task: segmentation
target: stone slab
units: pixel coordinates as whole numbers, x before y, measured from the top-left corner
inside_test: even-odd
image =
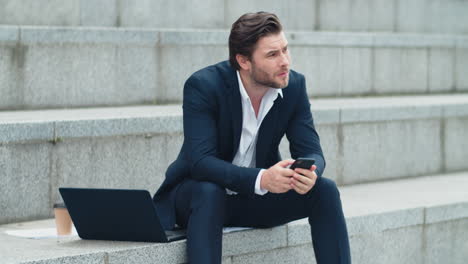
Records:
[[[451,117],[453,118],[448,118],[444,125],[443,131],[444,135],[444,140],[445,144],[443,149],[445,157],[445,165],[447,169],[455,171],[464,170],[468,169],[468,165],[466,159],[468,152],[468,118],[464,117]]]
[[[437,120],[416,120],[412,121],[405,121],[365,124],[352,124],[343,126],[343,174],[346,175],[345,184],[349,184],[367,181],[373,181],[391,178],[397,178],[437,173],[442,171],[442,164],[443,158],[441,154],[441,123]]]
[[[356,1],[348,0],[319,0],[319,6],[318,29],[328,31],[393,31],[394,29],[395,1],[374,1],[360,0]]]
[[[5,42],[10,42],[14,43],[18,41],[19,39],[19,27],[15,26],[5,26],[1,25],[0,28],[0,41]]]
[[[293,264],[302,264],[316,263],[314,252],[311,244],[304,245],[293,247],[286,247],[272,250],[268,251],[258,252],[252,254],[240,255],[233,257],[233,264],[278,264],[282,263]]]
[[[199,29],[216,28],[230,28],[231,24],[244,12],[269,11],[277,14],[286,28],[297,30],[350,31],[360,31],[411,32],[465,34],[468,32],[466,13],[468,12],[468,5],[465,1],[455,0],[408,1],[396,0],[308,0],[296,0],[286,3],[280,0],[268,1],[217,1],[213,0],[200,2],[180,0],[173,1],[163,0],[152,1],[148,0],[134,1],[126,0],[109,0],[97,2],[92,2],[88,0],[68,0],[64,1],[36,0],[15,1],[11,0],[1,0],[0,4],[3,8],[0,12],[0,24],[36,25],[79,26],[137,27],[154,28],[195,28]]]
[[[464,48],[459,47],[456,52],[456,87],[458,91],[464,91],[464,92],[468,91],[468,47],[462,47]]]
[[[431,48],[429,52],[429,67],[428,72],[429,80],[428,82],[429,86],[428,92],[447,92],[454,91],[456,87],[455,84],[455,65],[454,50],[446,49]]]
[[[228,55],[227,42],[228,32],[224,30],[181,30],[39,27],[24,26],[19,28],[11,27],[0,27],[0,35],[4,40],[0,42],[0,92],[5,95],[0,100],[0,109],[8,110],[69,107],[77,107],[172,103],[181,101],[184,82],[196,70],[226,59]],[[455,43],[466,41],[467,37],[411,34],[405,35],[376,33],[292,32],[288,34],[293,62],[292,68],[305,74],[309,96],[338,96],[436,93],[465,90],[466,65],[462,48],[455,49]],[[208,50],[211,56],[201,56]],[[12,42],[17,37],[20,41]]]
[[[54,163],[52,170],[54,180],[51,185],[51,197],[56,203],[61,200],[58,190],[59,187],[118,188],[131,189],[148,189],[153,195],[162,182],[167,166],[177,157],[182,138],[181,134],[168,134],[149,137],[139,137],[133,136],[112,138],[94,139],[65,140],[56,144],[53,157]]]
[[[80,20],[79,16],[80,0],[50,0],[46,1],[26,0],[21,1],[9,0],[1,0],[0,3],[1,8],[0,11],[0,24],[23,25],[58,25],[69,26],[78,25]]]
[[[380,48],[375,50],[375,55],[373,64],[375,76],[374,80],[373,87],[377,94],[400,93],[424,93],[428,88],[427,80],[428,78],[428,71],[427,50],[423,49],[398,49]]]
[[[279,18],[284,28],[298,30],[313,30],[316,28],[317,12],[316,8],[318,0],[296,0],[288,1],[287,3],[281,0],[260,0],[255,1],[243,0],[229,0],[225,2],[225,18],[224,28],[230,28],[233,23],[243,14],[249,12],[266,11],[275,13]]]
[[[428,224],[425,229],[425,235],[427,239],[427,242],[425,246],[425,256],[423,263],[434,264],[443,262],[457,264],[462,264],[466,262],[466,252],[468,252],[468,219],[464,218],[456,221],[449,221],[440,223]]]
[[[49,217],[52,206],[50,202],[49,190],[50,186],[50,160],[51,144],[45,143],[31,145],[27,144],[16,146],[4,146],[0,145],[0,178],[2,179],[0,185],[0,213],[0,224],[38,219]]]
[[[142,134],[182,132],[182,110],[180,105],[167,105],[163,106],[145,106],[52,110],[0,112],[0,125],[4,131],[11,130],[9,134],[22,135],[22,140],[27,140],[27,132],[17,132],[30,125],[38,125],[46,127],[53,123],[55,132],[54,136],[58,138],[74,138],[100,136],[114,136]],[[379,97],[337,99],[311,99],[311,106],[316,125],[327,125],[414,120],[436,119],[452,117],[462,117],[468,115],[468,96],[461,94],[453,95],[421,96]],[[39,131],[44,138],[49,138],[51,134],[49,127],[49,132]],[[15,142],[14,138],[10,139],[4,136],[2,143]],[[38,136],[29,136],[33,139]]]
[[[92,0],[80,0],[80,26],[104,27],[108,27],[119,26],[120,22],[120,17],[118,17],[118,10],[119,4],[116,2],[119,0],[102,0],[97,2]]]
[[[423,233],[423,226],[409,226],[393,230],[389,230],[377,233],[355,235],[350,237],[351,254],[353,263],[383,263],[387,264],[410,263],[414,263],[423,264],[424,253],[423,246],[426,240],[422,239]]]
[[[340,187],[340,191],[350,236],[353,263],[368,263],[368,259],[375,259],[382,263],[437,263],[442,259],[453,260],[449,263],[463,263],[467,256],[467,231],[468,218],[466,214],[468,202],[468,173],[439,175],[400,180]],[[5,263],[20,263],[36,261],[40,263],[84,263],[89,260],[95,263],[125,263],[138,261],[138,263],[185,263],[185,240],[167,244],[81,240],[77,237],[40,239],[36,240],[14,237],[5,234],[5,230],[13,230],[55,227],[52,219],[25,223],[19,223],[0,226],[0,262]],[[264,261],[268,263],[291,263],[295,260],[299,263],[304,263],[313,258],[310,236],[306,237],[310,230],[305,219],[272,229],[257,229],[225,234],[223,242],[225,246],[223,263],[256,263]]]

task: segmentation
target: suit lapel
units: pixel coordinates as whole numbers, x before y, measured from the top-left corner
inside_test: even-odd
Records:
[[[233,133],[233,138],[232,147],[233,145],[232,159],[234,159],[236,153],[239,147],[241,134],[242,130],[242,121],[243,123],[242,114],[242,106],[240,93],[239,89],[239,85],[237,79],[237,75],[235,71],[231,75],[227,80],[228,88],[229,91],[227,95],[228,106],[230,110],[231,116],[232,125]]]
[[[263,120],[258,132],[256,148],[256,167],[264,168],[267,164],[266,165],[268,155],[264,152],[268,151],[268,148],[271,144],[274,136],[277,132],[277,128],[280,109],[283,98],[279,94],[277,98],[274,102],[273,106]]]

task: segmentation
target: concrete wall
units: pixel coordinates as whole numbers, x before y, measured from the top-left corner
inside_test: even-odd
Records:
[[[154,1],[108,0],[96,2],[89,0],[25,0],[21,1],[9,0],[0,0],[0,24],[21,25],[91,26],[122,27],[192,28],[230,28],[231,24],[241,15],[246,12],[267,11],[276,13],[288,30],[360,31],[451,33],[468,34],[468,2],[461,0],[299,0],[288,1],[276,0],[237,1],[233,0],[215,1],[160,0]]]
[[[25,109],[165,103],[181,101],[184,81],[195,71],[228,58],[227,31],[183,31],[84,29],[13,27],[0,27],[0,109]],[[349,33],[321,33],[291,32],[287,36],[291,45],[292,68],[305,74],[309,95],[316,97],[337,97],[369,95],[449,93],[468,91],[468,37],[405,35],[367,33],[363,34]]]
[[[42,218],[50,216],[52,204],[60,199],[56,188],[63,186],[133,188],[148,189],[153,194],[163,180],[165,169],[175,158],[182,144],[182,123],[180,106],[159,106],[110,109],[64,110],[11,113],[0,118],[4,122],[0,127],[0,173],[4,180],[0,186],[0,192],[10,194],[2,197],[0,223],[14,222]],[[336,99],[312,100],[312,109],[328,165],[324,175],[343,185],[466,170],[468,166],[464,158],[468,156],[468,149],[465,143],[468,136],[468,99],[458,96],[440,97],[416,97],[369,99]],[[286,140],[280,147],[284,158],[290,157]]]

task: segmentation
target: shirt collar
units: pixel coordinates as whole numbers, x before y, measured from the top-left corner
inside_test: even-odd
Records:
[[[250,100],[250,99],[246,91],[241,79],[239,71],[236,71],[238,79],[240,93],[243,100]],[[278,94],[282,99],[283,97],[282,89],[270,88],[269,89],[267,92],[268,93],[272,93],[277,96],[273,97],[273,98],[277,98]]]

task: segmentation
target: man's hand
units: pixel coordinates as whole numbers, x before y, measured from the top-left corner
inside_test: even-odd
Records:
[[[288,160],[284,160],[279,162],[263,172],[260,184],[261,188],[273,193],[283,193],[288,191],[293,188],[292,183],[292,176],[296,173],[292,170],[285,167],[289,166],[295,161],[290,159]]]
[[[315,183],[317,179],[317,174],[315,173],[316,165],[312,165],[310,169],[310,170],[300,168],[296,168],[294,171],[293,177],[291,178],[291,182],[290,187],[300,194],[305,194],[310,191],[315,184]]]

